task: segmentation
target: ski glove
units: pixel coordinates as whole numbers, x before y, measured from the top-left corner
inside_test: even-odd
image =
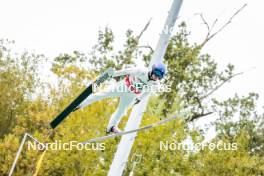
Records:
[[[138,104],[141,100],[138,98],[136,98],[135,101],[134,105]]]

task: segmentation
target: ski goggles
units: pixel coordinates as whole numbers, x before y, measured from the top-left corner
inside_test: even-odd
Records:
[[[160,79],[162,79],[164,74],[160,71],[158,70],[153,70],[152,73],[153,74]]]

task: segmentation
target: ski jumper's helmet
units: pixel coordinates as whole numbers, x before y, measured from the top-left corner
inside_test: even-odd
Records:
[[[153,74],[159,78],[160,79],[162,79],[166,73],[166,65],[162,63],[157,63],[153,65],[152,68],[151,74]]]

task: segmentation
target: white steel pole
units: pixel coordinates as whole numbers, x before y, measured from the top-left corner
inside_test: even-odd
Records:
[[[45,144],[38,141],[38,140],[29,134],[27,133],[25,133],[22,140],[19,148],[13,163],[8,175],[8,176],[12,176],[13,173],[19,157],[23,148],[24,144],[26,141],[27,137],[31,138],[31,139],[40,144],[45,148],[45,150],[47,149],[45,145],[43,145]]]
[[[174,25],[178,16],[180,9],[183,0],[174,0],[172,5],[165,23],[162,31],[157,45],[151,59],[149,66],[150,67],[155,63],[163,62],[162,61],[164,56],[169,42],[170,37],[174,27]]]
[[[18,159],[23,148],[23,146],[25,142],[28,135],[26,134],[28,133],[25,133],[22,140],[18,151],[16,155],[15,159],[9,172],[9,175],[7,176],[11,176],[13,173]]]
[[[160,62],[162,61],[166,51],[171,34],[174,25],[176,20],[183,0],[174,0],[170,10],[166,21],[162,32],[156,48],[151,60],[149,67],[150,67],[155,63]],[[108,171],[108,176],[120,176],[122,175],[126,165],[131,150],[137,133],[133,133],[122,136],[121,140],[119,144],[110,168],[109,173]],[[144,112],[145,112],[148,102],[149,96],[147,96],[138,104],[134,106],[131,113],[128,121],[125,128],[125,131],[136,129],[140,126],[141,120]]]
[[[126,165],[127,160],[128,158],[135,139],[135,138],[137,134],[136,132],[134,133],[132,133],[122,136],[121,140],[118,146],[117,151],[111,165],[111,167],[108,173],[108,176],[121,176]],[[146,108],[148,100],[148,97],[147,97],[143,99],[139,104],[135,105],[130,115],[130,117],[125,128],[125,132],[126,131],[138,128],[139,126],[141,121],[141,117],[142,117],[144,112],[141,110],[144,110]]]

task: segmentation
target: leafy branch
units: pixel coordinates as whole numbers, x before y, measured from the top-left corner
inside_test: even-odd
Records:
[[[218,21],[218,18],[216,18],[212,24],[213,25],[209,25],[209,24],[205,18],[204,17],[202,13],[199,14],[201,19],[202,20],[204,25],[206,26],[207,30],[207,34],[204,40],[200,45],[202,47],[210,40],[214,37],[225,28],[231,23],[235,16],[239,15],[237,14],[239,13],[248,5],[246,4],[245,4],[233,14],[226,23],[225,23],[217,30],[215,31],[217,32],[212,33],[213,30],[215,26]]]

